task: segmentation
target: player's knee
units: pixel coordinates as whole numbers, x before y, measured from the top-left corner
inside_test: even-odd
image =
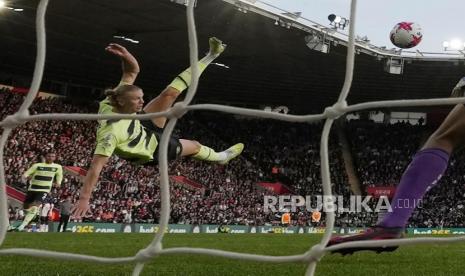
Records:
[[[194,140],[192,141],[194,145],[197,149],[200,149],[201,147],[201,145],[198,141]]]
[[[436,132],[431,135],[428,140],[425,146],[427,148],[439,148],[447,151],[448,152],[452,152],[461,142],[461,138],[459,137],[455,134],[449,131],[445,131],[447,132]]]
[[[424,148],[440,148],[445,150],[451,152],[459,146],[462,145],[465,138],[465,122],[462,117],[465,115],[465,108],[461,105],[457,105],[450,113],[441,125],[429,138]]]

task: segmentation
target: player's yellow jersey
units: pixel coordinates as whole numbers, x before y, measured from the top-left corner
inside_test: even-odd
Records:
[[[34,163],[24,174],[25,177],[31,177],[28,188],[28,191],[45,192],[49,193],[55,180],[58,185],[62,185],[61,184],[63,177],[63,173],[62,166],[58,164],[54,163],[49,164],[45,163]]]
[[[97,144],[94,154],[106,156],[110,156],[114,153],[124,159],[138,163],[145,163],[153,160],[153,156],[158,144],[155,134],[146,130],[139,120],[131,120],[124,119],[120,120],[100,120],[97,132]],[[107,97],[106,99],[100,102],[99,110],[98,114],[117,114],[111,110],[113,109]]]

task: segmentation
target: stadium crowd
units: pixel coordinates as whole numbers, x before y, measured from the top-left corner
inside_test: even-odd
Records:
[[[171,181],[171,223],[192,224],[234,224],[251,225],[280,224],[280,215],[263,210],[263,197],[272,193],[258,186],[257,181],[283,182],[293,193],[303,195],[322,195],[319,149],[322,124],[299,124],[243,118],[207,113],[188,114],[177,126],[176,135],[198,140],[215,148],[223,148],[233,140],[246,143],[246,150],[241,157],[224,166],[183,159],[171,163],[169,174],[175,176],[183,176],[204,186],[201,190]],[[97,121],[36,121],[17,127],[10,136],[5,152],[6,182],[19,189],[25,189],[26,183],[21,178],[22,173],[46,151],[52,149],[57,153],[57,162],[65,166],[88,167],[94,150]],[[160,215],[160,196],[158,168],[149,166],[136,166],[114,157],[104,171],[91,203],[93,212],[82,220],[100,222],[157,222]],[[352,154],[357,165],[357,172],[363,187],[379,185],[395,185],[418,147],[426,131],[425,127],[406,124],[387,125],[370,122],[349,122],[346,128],[352,145]],[[465,165],[459,161],[463,155],[460,151],[454,157],[440,187],[434,188],[425,199],[422,208],[417,209],[410,222],[411,226],[463,226]],[[331,135],[330,142],[331,179],[334,193],[348,197],[350,192],[341,153],[336,136]],[[45,113],[95,113],[95,108],[68,102],[61,98],[36,99],[30,110],[32,114]],[[51,197],[56,207],[60,200],[68,196],[77,199],[81,183],[79,176],[66,174],[61,188],[52,190]],[[377,221],[377,213],[337,213],[336,226],[368,226]],[[1,118],[16,111],[24,97],[4,90],[0,92]],[[325,226],[324,216],[319,222],[313,222],[308,211],[300,210],[292,214],[292,225]],[[10,219],[16,219],[22,215],[19,209],[10,208]]]
[[[412,125],[406,122],[401,122],[394,124],[375,124],[371,122],[351,121],[346,128],[350,138],[354,157],[357,162],[357,167],[358,175],[363,186],[387,186],[396,185],[410,161],[410,157],[414,155],[419,148],[421,139],[425,136],[426,130],[426,126]]]

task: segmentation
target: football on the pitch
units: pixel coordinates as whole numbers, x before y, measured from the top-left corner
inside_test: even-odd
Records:
[[[390,39],[393,44],[398,47],[405,49],[414,47],[418,45],[421,41],[423,36],[421,27],[417,23],[411,22],[401,22],[396,24],[392,30],[390,34]]]

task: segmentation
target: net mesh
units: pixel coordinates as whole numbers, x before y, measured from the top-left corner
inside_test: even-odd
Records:
[[[337,102],[332,106],[326,108],[322,114],[302,115],[302,116],[274,113],[257,110],[210,104],[189,105],[197,90],[199,71],[197,66],[198,54],[196,31],[194,16],[194,1],[188,1],[187,10],[188,34],[190,54],[190,62],[192,70],[192,81],[187,92],[185,99],[164,112],[137,115],[57,114],[48,114],[30,115],[28,110],[38,92],[42,78],[46,51],[45,14],[49,0],[41,0],[37,9],[36,21],[37,53],[33,78],[30,90],[18,112],[7,117],[0,123],[3,130],[0,142],[0,246],[4,241],[8,225],[8,214],[4,164],[4,148],[11,131],[16,127],[29,121],[38,120],[91,120],[114,119],[146,119],[164,116],[170,119],[164,130],[160,143],[159,157],[161,201],[160,229],[165,229],[168,225],[170,210],[170,204],[167,151],[169,139],[177,122],[188,110],[208,110],[294,122],[310,122],[320,120],[325,120],[321,141],[320,157],[321,161],[321,171],[324,195],[331,195],[330,177],[328,151],[328,138],[334,120],[345,114],[362,110],[390,107],[449,105],[464,103],[465,99],[452,99],[448,98],[434,99],[401,100],[370,102],[347,106],[346,99],[350,90],[353,74],[355,47],[355,29],[357,0],[351,0],[350,22],[348,50],[346,61],[345,81]],[[239,253],[213,249],[181,247],[162,249],[162,242],[165,231],[158,231],[150,244],[132,257],[111,258],[44,250],[22,248],[0,249],[0,255],[18,255],[56,259],[110,264],[123,263],[136,263],[132,275],[139,275],[142,271],[146,262],[159,255],[182,254],[200,254],[242,260],[278,263],[300,262],[309,264],[305,275],[314,275],[317,263],[328,252],[350,247],[372,247],[417,244],[424,243],[450,243],[465,240],[465,237],[398,239],[388,240],[352,242],[326,247],[334,227],[335,217],[334,212],[326,212],[327,222],[326,230],[321,242],[313,246],[303,254],[287,256],[273,256]]]

